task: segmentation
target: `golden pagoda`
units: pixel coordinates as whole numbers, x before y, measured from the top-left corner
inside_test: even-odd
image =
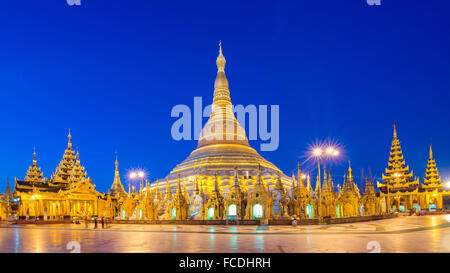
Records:
[[[114,196],[122,197],[126,197],[128,195],[124,188],[122,183],[121,182],[119,171],[119,163],[117,159],[117,155],[116,154],[115,169],[115,173],[113,183],[111,186],[110,190],[110,194]]]
[[[323,178],[323,184],[321,188],[320,201],[321,202],[320,207],[320,217],[330,217],[334,218],[338,216],[336,214],[337,208],[337,195],[334,189],[334,185],[331,174],[331,170],[330,169],[327,175],[327,169],[328,168],[324,167],[323,172],[324,173]]]
[[[406,165],[401,148],[399,140],[397,136],[396,126],[394,123],[394,130],[388,166],[385,170],[385,174],[382,175],[383,183],[378,183],[378,187],[380,190],[380,196],[387,211],[405,211],[413,208],[413,203],[418,203],[417,197],[419,186],[419,178],[413,178],[413,171],[409,171],[409,166]]]
[[[247,202],[245,219],[251,220],[266,219],[273,219],[273,201],[269,191],[265,189],[261,168],[262,167],[258,166],[258,171],[257,180],[251,191],[247,195]]]
[[[433,157],[432,145],[430,143],[429,152],[429,156],[428,160],[424,179],[423,183],[422,188],[431,191],[438,190],[444,187],[444,183],[442,183],[436,163],[435,159]]]
[[[241,220],[243,219],[245,215],[246,199],[245,194],[242,189],[240,185],[237,168],[236,166],[234,173],[234,177],[233,184],[229,192],[225,201],[225,208],[227,208],[226,214],[228,219],[232,219]]]
[[[217,174],[215,176],[214,187],[207,201],[206,206],[207,219],[210,220],[220,220],[225,218],[224,207],[224,201],[219,189],[218,183]]]
[[[189,206],[182,192],[181,186],[180,183],[180,175],[178,175],[177,188],[176,192],[168,207],[168,212],[171,220],[185,220],[189,219]]]
[[[338,198],[338,205],[339,217],[355,217],[359,215],[360,201],[360,197],[359,190],[353,178],[353,172],[349,161],[349,166],[346,177],[343,184],[341,192]]]
[[[9,183],[9,179],[8,178],[6,184],[5,193],[1,195],[0,196],[0,220],[4,220],[8,218],[12,214],[13,210],[12,206],[13,198],[13,194],[11,191]]]
[[[233,172],[237,166],[239,177],[249,173],[249,180],[254,179],[258,170],[258,165],[263,166],[262,175],[274,186],[269,177],[274,176],[281,172],[281,178],[283,183],[286,188],[290,188],[289,181],[289,177],[283,174],[276,166],[260,156],[256,150],[250,147],[245,131],[238,122],[233,112],[228,82],[225,73],[225,67],[226,61],[220,44],[219,49],[219,54],[216,60],[217,70],[217,75],[215,80],[212,110],[209,120],[201,131],[199,138],[197,147],[185,160],[174,168],[167,177],[171,186],[176,186],[178,174],[184,179],[188,181],[187,185],[187,190],[193,190],[195,186],[193,182],[201,170],[203,175],[200,179],[205,193],[211,193],[214,187],[216,171],[218,176],[220,191],[226,195],[232,186]],[[152,187],[163,187],[163,179],[153,183]]]
[[[379,198],[377,197],[373,181],[368,179],[366,176],[364,195],[363,193],[363,195],[361,199],[361,203],[363,206],[363,215],[366,216],[372,215],[381,214],[381,207],[380,205]]]
[[[273,210],[273,215],[275,219],[289,219],[288,208],[290,201],[290,197],[287,191],[284,189],[283,184],[281,181],[281,174],[279,174],[275,184],[273,201],[274,205]]]
[[[313,218],[313,206],[314,208],[313,201],[311,195],[311,187],[309,177],[301,173],[301,166],[298,162],[297,172],[298,172],[297,178],[297,182],[293,174],[292,181],[291,199],[289,205],[289,209],[290,215],[300,218]],[[305,185],[305,177],[308,182],[308,185]]]

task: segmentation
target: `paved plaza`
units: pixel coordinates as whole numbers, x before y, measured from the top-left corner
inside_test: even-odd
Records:
[[[84,224],[78,225],[72,224],[34,225],[14,226],[2,225],[0,229],[0,252],[69,252],[73,251],[90,252],[279,252],[415,252],[450,252],[450,215],[438,215],[434,216],[407,216],[390,219],[368,222],[347,224],[303,226],[272,226],[268,227],[244,226],[138,225],[127,225],[121,224],[111,225],[104,229],[95,229],[92,223],[87,229]]]

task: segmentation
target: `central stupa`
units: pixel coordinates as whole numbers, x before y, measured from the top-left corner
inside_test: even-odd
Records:
[[[225,67],[226,61],[220,44],[219,50],[219,54],[216,61],[218,71],[214,86],[214,92],[211,115],[208,121],[202,130],[199,138],[197,148],[182,162],[175,167],[166,178],[156,181],[156,185],[163,189],[168,181],[171,188],[175,189],[177,185],[178,175],[180,175],[181,181],[185,183],[187,189],[193,189],[195,179],[202,180],[200,183],[205,186],[205,190],[209,190],[213,188],[215,176],[217,175],[220,187],[224,192],[228,192],[228,187],[232,184],[232,180],[236,167],[239,175],[247,181],[246,185],[250,190],[255,181],[258,170],[260,164],[266,186],[270,187],[274,186],[279,175],[286,187],[290,188],[292,181],[285,175],[273,164],[265,159],[254,149],[249,145],[245,130],[238,122],[233,112],[228,82],[225,73]]]

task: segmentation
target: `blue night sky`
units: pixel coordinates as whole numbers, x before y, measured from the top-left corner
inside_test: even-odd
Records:
[[[368,6],[366,0],[338,1],[244,1],[151,1],[137,0],[105,1],[81,0],[81,6],[68,6],[65,0],[52,1],[4,0],[0,12],[0,189],[4,189],[6,179],[23,178],[32,160],[33,147],[37,147],[38,161],[46,177],[50,176],[59,162],[66,146],[68,129],[72,132],[74,146],[79,148],[82,163],[100,191],[106,191],[113,182],[115,151],[118,151],[122,177],[132,168],[141,167],[150,172],[150,180],[164,177],[196,147],[196,141],[174,141],[169,131],[175,119],[170,116],[171,108],[179,103],[193,106],[193,96],[202,96],[204,105],[211,103],[216,72],[215,60],[218,52],[218,41],[222,40],[232,101],[236,104],[280,105],[280,144],[277,151],[260,153],[290,176],[298,160],[312,141],[332,137],[346,147],[346,157],[333,167],[336,182],[340,184],[349,158],[356,176],[370,167],[374,176],[379,178],[387,164],[392,136],[392,123],[396,121],[406,161],[418,176],[423,177],[428,156],[428,144],[432,141],[436,160],[443,178],[450,177],[450,107],[450,21],[448,1],[430,0],[382,0],[382,6]],[[259,149],[259,144],[253,140],[252,146]]]

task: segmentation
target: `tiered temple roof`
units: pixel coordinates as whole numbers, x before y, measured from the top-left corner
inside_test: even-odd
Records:
[[[56,186],[58,185],[62,186],[66,186],[70,183],[69,178],[70,177],[75,166],[76,161],[76,157],[75,152],[72,148],[71,137],[72,137],[69,130],[68,138],[68,142],[67,147],[64,152],[63,157],[52,176],[51,176],[49,183]]]
[[[79,153],[72,150],[71,135],[69,131],[68,140],[68,144],[65,150],[63,157],[51,178],[50,179],[46,179],[41,171],[40,167],[37,166],[36,153],[34,152],[33,164],[28,169],[24,180],[15,179],[15,186],[14,191],[24,193],[42,192],[51,193],[60,193],[77,191],[81,187],[85,188],[89,187],[90,190],[95,191],[95,187],[87,176],[86,172],[83,166],[80,164]]]
[[[34,150],[33,157],[33,161],[32,165],[28,168],[24,181],[32,184],[36,184],[45,183],[45,179],[43,176],[43,172],[41,172],[41,168],[37,165],[36,153]]]
[[[405,192],[411,192],[417,190],[419,185],[419,179],[413,179],[413,171],[409,172],[409,166],[406,165],[404,157],[401,149],[400,142],[397,136],[396,126],[394,123],[394,130],[388,166],[385,170],[385,174],[382,175],[383,183],[379,183],[378,186],[383,193],[387,193],[389,187],[389,192],[394,192],[398,191]]]
[[[430,143],[429,156],[429,158],[427,164],[424,180],[422,187],[423,189],[430,190],[440,189],[440,188],[444,187],[444,183],[442,183],[441,178],[439,174],[435,160],[433,157],[432,147]]]

